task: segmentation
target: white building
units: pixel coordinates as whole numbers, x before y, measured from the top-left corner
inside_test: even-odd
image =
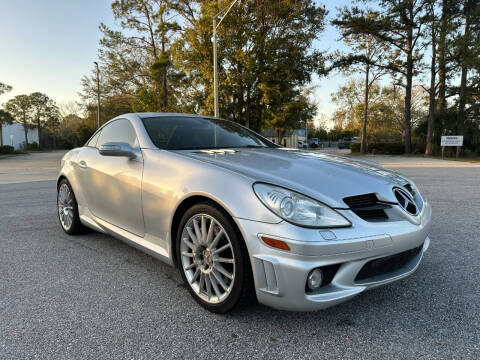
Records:
[[[18,123],[14,123],[10,125],[7,124],[2,126],[2,131],[3,145],[8,145],[13,146],[16,150],[21,149],[25,146],[25,137],[24,128],[22,124]],[[28,129],[28,142],[31,143],[36,142],[37,144],[39,143],[38,132],[38,128]]]
[[[306,142],[307,140],[305,134],[305,129],[287,130],[279,143],[278,139],[278,135],[276,131],[272,129],[265,129],[262,133],[263,136],[274,143],[278,143],[283,146],[290,148],[299,148],[299,142]]]

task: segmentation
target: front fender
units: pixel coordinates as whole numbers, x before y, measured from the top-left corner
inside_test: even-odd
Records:
[[[146,233],[153,235],[161,241],[168,241],[173,215],[180,204],[189,197],[198,195],[206,197],[214,201],[220,205],[233,217],[269,223],[278,223],[283,220],[271,212],[260,202],[254,193],[252,187],[254,180],[248,177],[214,165],[198,161],[169,151],[148,149],[143,149],[145,167],[144,168],[142,192],[143,206]]]
[[[74,192],[77,203],[79,207],[86,206],[86,202],[80,184],[77,172],[77,159],[80,152],[82,148],[75,148],[65,154],[61,160],[61,165],[59,173],[57,177],[57,187],[62,178],[66,178],[69,182]]]

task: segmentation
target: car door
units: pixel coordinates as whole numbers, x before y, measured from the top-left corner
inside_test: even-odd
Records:
[[[94,216],[139,236],[144,236],[144,225],[141,200],[143,165],[143,160],[135,131],[129,120],[125,119],[117,119],[103,127],[98,135],[95,146],[86,146],[79,155],[78,161],[81,183],[89,209]],[[97,148],[108,142],[124,142],[130,144],[133,148],[138,149],[138,157],[134,159],[118,156],[105,156],[100,154]]]

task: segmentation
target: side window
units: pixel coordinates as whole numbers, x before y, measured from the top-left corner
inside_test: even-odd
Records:
[[[101,132],[102,131],[98,131],[88,142],[86,146],[91,147],[96,147],[99,136]]]
[[[97,147],[98,147],[108,142],[124,142],[129,144],[133,147],[137,147],[137,139],[135,131],[133,127],[129,121],[124,119],[120,119],[114,121],[103,128],[101,132],[97,143]]]

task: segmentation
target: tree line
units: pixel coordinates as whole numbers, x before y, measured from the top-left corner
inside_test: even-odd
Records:
[[[346,75],[346,81],[331,97],[338,108],[331,118],[336,127],[327,134],[324,129],[312,129],[328,137],[346,134],[362,136],[362,152],[367,152],[369,142],[400,140],[404,142],[406,154],[414,151],[432,154],[438,150],[441,135],[464,135],[466,145],[480,153],[479,111],[480,77],[480,0],[368,0],[356,1],[332,14],[312,0],[247,0],[234,5],[218,29],[218,50],[220,115],[257,131],[267,128],[275,128],[280,138],[286,130],[303,126],[314,118],[318,111],[312,81],[315,76],[321,78],[340,71]],[[229,5],[230,1],[160,0],[113,0],[111,6],[117,27],[112,28],[100,23],[101,38],[98,53],[101,104],[100,117],[102,122],[125,112],[159,111],[213,114],[213,73],[212,30],[213,16]],[[56,122],[42,107],[50,108],[41,96],[25,95],[4,108],[18,121],[27,121],[58,135],[61,129],[71,128],[74,137],[64,130],[62,136],[71,136],[65,144],[83,141],[96,127],[97,72],[94,68],[91,74],[82,78],[83,115],[63,114]],[[317,44],[326,26],[336,27],[347,50],[328,53]],[[22,113],[23,103],[30,104]]]
[[[350,89],[341,89],[336,95],[341,100],[345,92],[363,89],[363,97],[340,110],[357,110],[357,115],[349,118],[361,123],[362,144],[361,151],[367,152],[368,124],[372,119],[375,126],[371,129],[374,133],[382,130],[380,123],[386,121],[399,130],[405,145],[405,153],[412,153],[412,130],[416,131],[421,143],[426,145],[422,149],[426,155],[431,155],[439,147],[441,135],[464,135],[466,145],[480,153],[480,14],[480,0],[456,0],[383,0],[362,2],[362,6],[355,5],[341,9],[332,24],[340,30],[343,40],[353,51],[336,57],[333,66],[347,72],[353,69],[364,76],[361,84],[351,84]],[[401,118],[391,112],[400,105],[404,106]],[[381,85],[381,77],[389,77],[390,85]],[[415,114],[415,100],[419,100],[417,108],[420,112]],[[372,91],[377,98],[372,102]],[[362,113],[360,122],[358,114],[359,109]],[[423,83],[428,79],[428,85]]]
[[[310,100],[308,86],[314,74],[324,74],[324,55],[312,46],[314,40],[318,39],[325,26],[326,10],[310,0],[287,1],[269,0],[250,0],[235,5],[218,29],[219,99],[221,116],[258,130],[266,126],[276,128],[280,134],[298,123],[313,118],[316,109]],[[113,14],[120,29],[114,30],[101,23],[100,27],[103,37],[100,42],[99,57],[101,80],[101,92],[104,99],[120,99],[129,105],[132,111],[165,111],[213,114],[213,82],[212,19],[220,10],[229,5],[228,1],[209,1],[117,0],[112,3]],[[96,76],[94,71],[91,76],[83,78],[83,97],[87,101],[94,99],[97,91]]]
[[[28,138],[28,130],[35,126],[38,130],[39,144],[34,145],[37,147],[42,147],[43,131],[47,131],[56,134],[56,130],[60,123],[61,118],[59,110],[54,101],[45,94],[39,92],[35,92],[28,95],[18,95],[8,101],[4,105],[4,109],[0,109],[0,132],[1,146],[4,146],[1,127],[5,124],[10,124],[16,121],[23,125],[25,140],[25,147],[30,148],[32,144]],[[0,95],[6,92],[11,91],[12,87],[6,84],[0,83]],[[52,147],[56,147],[55,143]]]
[[[74,102],[69,102],[59,106],[48,95],[38,92],[32,92],[34,93],[17,95],[3,104],[3,109],[0,109],[0,146],[7,146],[3,142],[2,129],[3,125],[7,125],[16,122],[23,125],[24,133],[24,142],[23,147],[28,150],[42,149],[71,148],[83,145],[87,139],[91,136],[93,130],[90,118],[78,116],[83,112],[82,107]],[[28,130],[34,128],[38,129],[38,143],[33,141],[28,136]],[[12,90],[12,86],[0,83],[0,96]]]

